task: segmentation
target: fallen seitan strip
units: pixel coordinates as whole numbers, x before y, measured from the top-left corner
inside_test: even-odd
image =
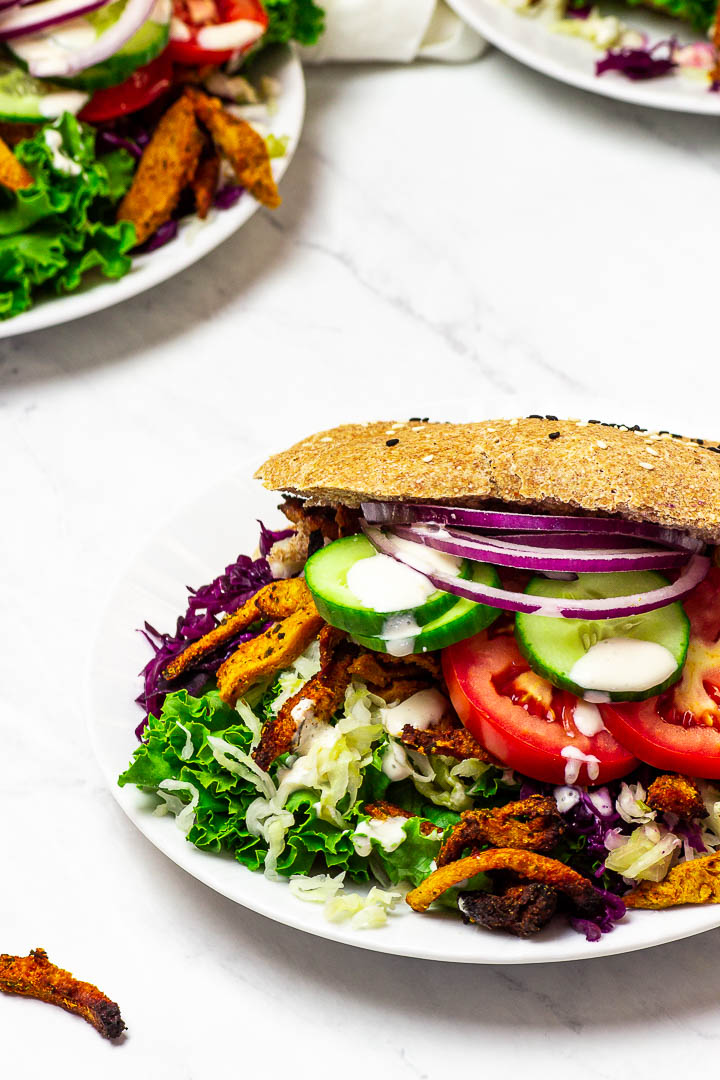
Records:
[[[409,820],[416,816],[398,806],[384,800],[380,800],[373,803],[364,804],[364,812],[374,820],[386,820],[399,817]],[[428,836],[434,833],[443,831],[443,827],[425,819],[421,819],[419,828],[422,835]]]
[[[212,205],[218,185],[221,161],[219,155],[214,152],[209,156],[201,159],[191,180],[190,184],[195,200],[196,213],[200,219],[205,219]]]
[[[16,157],[14,153],[4,141],[0,138],[0,185],[14,191],[29,188],[35,183],[34,178]]]
[[[443,844],[437,858],[437,865],[442,866],[458,860],[466,848],[475,849],[488,846],[515,848],[538,852],[549,852],[556,846],[564,831],[564,825],[554,798],[537,795],[492,809],[469,810],[463,813],[460,820]]]
[[[205,141],[196,120],[193,104],[186,91],[162,116],[143,154],[130,187],[121,202],[117,212],[117,219],[132,222],[136,235],[136,244],[142,244],[163,224],[170,219],[183,191],[195,173]]]
[[[673,867],[662,882],[643,882],[631,892],[623,897],[623,901],[628,908],[662,909],[685,904],[712,903],[720,903],[720,853],[703,856]]]
[[[529,881],[537,881],[563,892],[578,909],[588,914],[595,913],[602,909],[602,899],[591,883],[575,871],[560,861],[536,853],[508,848],[494,848],[458,860],[441,867],[431,873],[420,885],[407,894],[406,901],[416,912],[425,912],[444,892],[479,873],[497,870],[509,870]]]
[[[647,803],[652,809],[664,813],[671,813],[683,820],[705,817],[707,812],[698,787],[692,779],[680,775],[666,774],[658,777],[652,782],[648,790]]]
[[[497,500],[552,512],[601,512],[684,530],[709,541],[720,540],[720,456],[717,440],[695,440],[584,421],[529,417],[460,424],[413,421],[345,425],[314,434],[266,461],[256,474],[265,487],[308,498],[313,504],[357,506],[367,500],[424,501],[471,504]]]
[[[427,755],[434,754],[451,757],[461,760],[474,759],[493,764],[498,764],[497,760],[464,728],[433,728],[425,730],[419,730],[408,724],[403,729],[399,739],[404,745]]]
[[[189,87],[186,91],[193,103],[197,116],[208,130],[216,146],[229,161],[240,183],[263,205],[271,209],[277,208],[282,202],[273,176],[269,155],[265,141],[260,134],[245,121],[232,116],[223,106],[219,98],[213,97],[193,87]]]
[[[70,973],[49,962],[45,949],[37,948],[26,957],[22,957],[0,954],[0,992],[29,997],[59,1006],[69,1012],[77,1014],[93,1026],[104,1037],[110,1039],[118,1038],[126,1028],[118,1006],[92,984],[75,979]]]
[[[240,644],[238,648],[219,668],[217,674],[217,684],[221,698],[227,703],[233,705],[256,682],[269,678],[279,671],[293,663],[317,636],[323,624],[323,620],[312,603],[295,612],[254,639]]]
[[[192,643],[168,664],[163,673],[165,680],[172,681],[210,654],[229,642],[236,636],[264,617],[275,619],[283,619],[311,602],[311,595],[303,579],[290,579],[271,583],[263,587],[243,605],[224,619],[218,626],[198,640]]]

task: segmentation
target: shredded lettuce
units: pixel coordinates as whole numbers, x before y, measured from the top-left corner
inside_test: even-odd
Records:
[[[651,822],[637,828],[627,837],[618,834],[615,829],[606,836],[606,845],[610,850],[605,862],[606,868],[612,870],[630,880],[640,880],[661,881],[666,875],[681,844],[680,838],[661,825]]]
[[[31,138],[20,142],[15,149],[16,156],[32,175],[35,182],[31,187],[17,191],[0,187],[0,318],[9,318],[28,309],[36,296],[49,291],[60,293],[77,290],[89,269],[98,268],[106,277],[119,278],[129,271],[131,263],[128,253],[135,243],[134,227],[129,223],[114,221],[114,207],[129,185],[135,165],[132,156],[121,148],[96,158],[94,130],[67,113],[51,125],[47,125]],[[62,153],[81,168],[77,175],[59,170],[54,163],[53,153],[45,138],[45,132],[51,128],[60,132]]]
[[[655,813],[646,802],[646,792],[642,784],[638,783],[630,785],[622,781],[620,792],[615,802],[617,812],[622,820],[630,824],[646,824],[655,819]]]
[[[459,762],[453,758],[437,755],[431,755],[430,760],[434,773],[434,778],[430,781],[423,781],[413,778],[416,788],[424,797],[437,805],[459,812],[469,809],[474,805],[470,791],[478,782],[480,778],[491,766],[477,759],[467,759]]]

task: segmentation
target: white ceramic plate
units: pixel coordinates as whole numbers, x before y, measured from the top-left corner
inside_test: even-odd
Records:
[[[465,926],[450,913],[415,915],[405,904],[384,929],[359,931],[325,922],[320,906],[295,900],[285,883],[271,882],[227,857],[204,853],[187,842],[170,817],[155,817],[152,812],[156,800],[133,787],[119,788],[115,779],[127,766],[136,744],[133,730],[142,717],[134,700],[140,686],[136,675],[148,658],[148,647],[136,630],[146,619],[159,629],[173,628],[178,614],[186,609],[186,585],[200,585],[211,580],[240,553],[255,550],[258,516],[269,525],[280,524],[276,498],[249,480],[250,468],[242,475],[214,487],[173,518],[136,558],[116,589],[101,625],[91,665],[89,693],[89,725],[94,748],[111,790],[130,820],[153,844],[183,869],[221,894],[279,922],[333,940],[381,952],[454,962],[506,964],[551,962],[590,958],[642,949],[702,932],[720,925],[720,906],[678,908],[665,912],[634,912],[598,943],[589,944],[559,919],[535,938],[528,941]]]
[[[663,77],[642,82],[632,82],[615,71],[596,77],[594,63],[605,54],[588,42],[551,31],[542,19],[514,12],[504,0],[448,0],[452,7],[472,26],[502,51],[528,66],[556,79],[598,94],[641,105],[673,110],[715,115],[720,114],[720,94],[709,92],[707,81],[698,81],[683,73],[675,72]],[[614,7],[600,0],[601,12],[618,14],[626,25],[647,34],[651,44],[674,36],[683,44],[700,40],[700,36],[685,24],[649,11],[621,6]]]
[[[154,252],[135,258],[129,274],[118,280],[110,280],[89,274],[83,288],[66,296],[50,296],[37,303],[27,312],[0,323],[0,338],[5,338],[57,325],[99,311],[137,295],[170,278],[199,260],[227,239],[247,222],[260,206],[249,194],[244,194],[234,207],[223,211],[212,209],[203,223],[193,215],[183,220],[177,237],[170,243]],[[286,171],[299,141],[305,109],[305,88],[302,68],[295,51],[290,48],[278,48],[260,59],[257,68],[279,80],[280,86],[276,111],[263,124],[279,137],[288,136],[288,151],[284,157],[275,159],[272,164],[275,177],[278,181]]]

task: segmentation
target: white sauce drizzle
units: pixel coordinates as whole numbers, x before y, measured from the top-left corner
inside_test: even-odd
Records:
[[[449,707],[447,699],[436,689],[427,689],[414,694],[403,702],[393,707],[387,707],[380,710],[382,723],[389,734],[398,737],[407,724],[418,730],[423,731],[435,726],[448,711]]]
[[[587,737],[592,737],[602,731],[607,730],[597,705],[584,701],[578,701],[573,712],[573,718],[575,725],[580,733]]]
[[[661,684],[676,670],[677,664],[669,650],[655,642],[625,637],[616,637],[601,640],[592,646],[573,666],[569,674],[570,679],[580,686],[592,691],[621,692],[640,692]]]
[[[582,764],[586,764],[589,781],[597,780],[599,773],[599,760],[596,756],[584,753],[575,747],[569,745],[562,748],[561,756],[566,759],[565,772],[565,784],[571,786],[577,782]]]
[[[353,834],[351,838],[357,854],[366,857],[370,855],[372,848],[371,840],[376,840],[385,852],[391,852],[397,849],[406,839],[404,828],[408,819],[401,817],[391,817],[384,820],[372,819],[359,825]]]
[[[554,795],[558,811],[562,814],[567,812],[580,802],[580,794],[576,787],[568,786],[559,786],[554,789]]]
[[[44,139],[52,155],[52,165],[55,170],[65,175],[76,176],[81,174],[82,170],[80,165],[63,152],[63,140],[60,131],[54,128],[48,128],[44,134]]]
[[[414,770],[410,762],[407,754],[404,748],[396,742],[390,741],[382,760],[382,772],[392,781],[398,781],[403,780],[413,775]]]
[[[407,614],[391,616],[384,623],[382,637],[386,644],[386,649],[389,654],[395,656],[401,656],[410,655],[414,650],[416,637],[421,631],[412,613]]]
[[[362,606],[380,612],[390,612],[415,608],[423,604],[436,589],[429,579],[416,570],[382,554],[377,554],[366,559],[362,559],[353,564],[347,573],[346,584]]]

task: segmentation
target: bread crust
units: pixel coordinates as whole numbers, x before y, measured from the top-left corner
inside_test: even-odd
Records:
[[[620,516],[682,530],[711,542],[720,540],[720,449],[716,440],[693,439],[599,422],[549,417],[529,417],[460,424],[411,421],[344,425],[315,434],[267,460],[255,475],[268,488],[307,498],[311,504],[358,506],[363,500],[428,501],[474,505],[495,501],[555,512],[588,512]]]

